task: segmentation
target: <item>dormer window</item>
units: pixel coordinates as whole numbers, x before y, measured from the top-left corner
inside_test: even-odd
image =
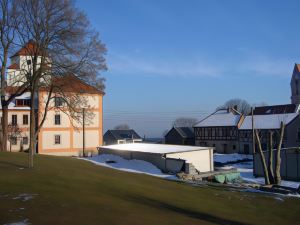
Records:
[[[27,60],[27,65],[31,65],[31,60]]]
[[[31,103],[30,99],[16,99],[15,104],[16,107],[19,107],[30,106],[30,101]]]
[[[54,99],[55,107],[61,107],[63,105],[63,101],[64,101],[62,97],[55,97]]]

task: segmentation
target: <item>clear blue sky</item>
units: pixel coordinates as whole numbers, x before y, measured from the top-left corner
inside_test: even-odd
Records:
[[[106,79],[106,94],[104,98],[104,130],[109,129],[120,123],[127,123],[142,135],[157,137],[161,136],[162,132],[170,127],[175,117],[184,116],[201,118],[229,99],[238,97],[245,99],[250,103],[258,103],[279,104],[290,103],[290,79],[295,61],[300,63],[300,39],[299,18],[300,1],[292,1],[230,0],[226,1],[204,0],[89,0],[78,0],[75,4],[85,12],[96,30],[100,32],[102,41],[106,44],[108,50],[107,57],[108,71],[102,74]]]

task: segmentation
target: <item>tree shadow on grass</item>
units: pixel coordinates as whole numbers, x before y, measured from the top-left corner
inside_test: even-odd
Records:
[[[207,213],[195,211],[191,209],[188,209],[176,206],[159,200],[136,195],[132,196],[128,195],[126,197],[122,195],[122,198],[126,198],[126,200],[135,202],[139,204],[147,205],[154,208],[165,209],[182,215],[185,216],[191,217],[191,218],[216,224],[225,225],[247,225],[247,223],[244,223],[227,219],[221,218]]]
[[[0,167],[10,166],[13,167],[22,168],[26,168],[26,166],[22,164],[14,163],[15,162],[4,161],[0,160]]]

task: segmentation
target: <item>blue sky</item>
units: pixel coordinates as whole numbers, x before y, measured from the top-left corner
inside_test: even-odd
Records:
[[[290,103],[290,79],[295,61],[300,63],[300,44],[299,13],[300,1],[252,0],[241,1],[237,0],[220,1],[214,0],[162,0],[78,0],[76,5],[85,12],[96,30],[100,33],[102,41],[106,44],[108,50],[107,57],[108,71],[102,74],[106,79],[106,94],[104,98],[104,130],[109,129],[120,123],[126,123],[143,135],[154,137],[160,137],[165,129],[169,129],[173,120],[181,116],[201,118],[229,99],[238,97],[246,100],[250,103],[256,103],[279,104]]]

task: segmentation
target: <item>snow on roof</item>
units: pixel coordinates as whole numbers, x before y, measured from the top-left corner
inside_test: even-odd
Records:
[[[31,97],[30,98],[31,94],[30,92],[26,92],[21,95],[14,98],[17,99],[30,99]]]
[[[211,147],[198,147],[192,146],[174,145],[158,144],[138,143],[131,143],[129,144],[119,144],[115,145],[101,146],[102,150],[103,149],[122,150],[127,151],[145,152],[150,153],[156,153],[160,154],[173,153],[180,152],[193,151],[206,150],[210,148]]]
[[[254,129],[280,129],[280,124],[282,120],[285,124],[288,124],[295,118],[300,114],[297,113],[288,113],[284,114],[279,114],[259,115],[254,115]],[[244,121],[239,129],[243,130],[247,130],[252,129],[252,117],[250,116],[246,116]]]
[[[228,126],[237,126],[238,123],[240,119],[240,115],[237,115],[231,112],[229,112],[226,110],[220,110],[218,111],[204,119],[195,125],[195,127],[209,127]]]

